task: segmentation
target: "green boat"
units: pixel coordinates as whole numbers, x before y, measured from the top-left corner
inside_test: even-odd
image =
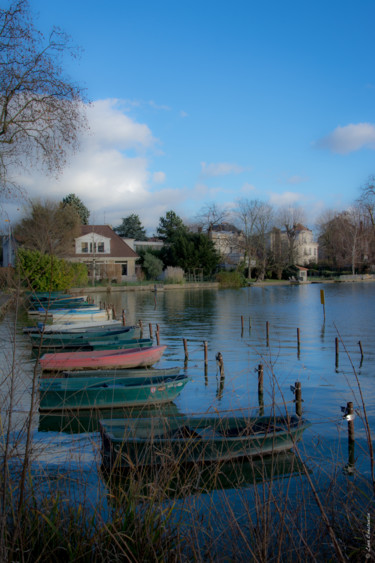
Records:
[[[115,419],[117,420],[104,419],[99,421],[103,444],[102,451],[104,465],[112,467],[144,466],[165,464],[167,459],[172,463],[208,462],[236,458],[245,456],[250,457],[291,449],[309,425],[307,421],[296,416],[286,416],[240,417],[236,416],[224,417],[198,417],[194,416],[166,417],[159,417]]]
[[[47,352],[54,352],[83,351],[119,349],[140,348],[152,347],[153,343],[152,339],[147,338],[145,339],[140,339],[124,340],[103,338],[103,339],[90,340],[86,341],[79,341],[75,343],[59,343],[45,344],[43,340],[37,349],[35,346],[32,350],[37,353],[40,351]]]
[[[30,333],[29,336],[33,348],[37,348],[47,346],[73,345],[90,341],[95,341],[100,339],[103,343],[105,340],[116,341],[128,341],[134,339],[140,338],[140,327],[136,326],[122,327],[107,329],[89,330],[82,332],[68,332],[41,334],[42,333]]]
[[[65,411],[99,408],[113,408],[163,404],[174,400],[180,393],[190,378],[183,375],[172,378],[131,378],[127,377],[121,378],[116,377],[111,379],[92,376],[84,378],[51,378],[41,379],[39,383],[40,404],[38,409],[42,412]]]
[[[154,377],[169,377],[177,375],[180,373],[180,367],[160,368],[147,367],[145,368],[140,367],[141,368],[114,369],[102,370],[103,369],[91,370],[67,371],[62,371],[62,376],[67,378],[86,377],[91,377],[94,375],[100,377],[131,377],[135,378]]]

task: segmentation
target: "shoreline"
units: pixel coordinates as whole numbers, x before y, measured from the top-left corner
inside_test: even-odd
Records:
[[[269,280],[250,282],[247,287],[287,286],[292,285],[303,285],[339,283],[362,283],[375,282],[375,277],[363,278],[361,277],[357,279],[348,279],[344,280],[334,279],[329,279],[309,280],[306,282],[292,282],[289,280]],[[68,291],[73,294],[96,293],[112,293],[123,292],[142,291],[155,292],[154,285],[150,284],[148,285],[116,286],[90,286],[83,288],[72,288]],[[207,289],[220,289],[220,284],[217,282],[193,282],[193,283],[157,285],[156,292],[161,292],[174,290]]]

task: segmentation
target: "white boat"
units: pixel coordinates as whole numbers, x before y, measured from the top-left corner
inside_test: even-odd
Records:
[[[23,332],[28,333],[35,333],[42,332],[46,334],[58,332],[79,332],[84,331],[89,328],[95,328],[95,330],[106,329],[115,329],[123,326],[123,322],[119,320],[106,320],[102,321],[94,320],[86,320],[88,321],[76,322],[70,322],[51,324],[38,323],[37,326],[23,328]]]

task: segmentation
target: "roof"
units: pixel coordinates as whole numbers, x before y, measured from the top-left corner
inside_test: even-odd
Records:
[[[111,246],[110,244],[111,251],[109,254],[105,254],[106,257],[123,258],[139,258],[138,254],[118,235],[115,232],[109,225],[81,225],[81,236],[87,235],[91,233],[111,239]],[[79,257],[86,257],[93,254],[87,253],[78,253],[73,255]],[[95,253],[96,257],[97,253]]]

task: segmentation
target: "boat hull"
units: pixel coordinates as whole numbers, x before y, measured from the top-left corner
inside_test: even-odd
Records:
[[[113,369],[143,367],[151,366],[159,361],[167,346],[153,346],[148,348],[142,349],[137,348],[126,350],[114,350],[60,353],[45,354],[39,359],[39,363],[43,371],[59,371],[89,369]]]
[[[112,379],[96,377],[67,379],[63,378],[41,380],[39,389],[40,397],[39,411],[44,412],[51,412],[65,410],[83,410],[81,409],[132,407],[163,404],[174,400],[181,392],[189,380],[188,376],[176,376],[172,378],[155,377],[151,378],[116,378]]]
[[[195,419],[184,417],[168,419],[162,417],[115,420],[100,420],[100,427],[103,444],[102,451],[104,464],[119,467],[128,467],[133,464],[140,465],[153,465],[163,464],[167,461],[182,463],[222,461],[240,457],[253,457],[291,449],[310,423],[293,416],[291,417],[262,417],[255,419],[224,418],[220,419],[207,418]]]
[[[140,339],[140,328],[136,326],[130,326],[128,327],[119,327],[116,329],[91,330],[79,332],[72,332],[33,334],[29,335],[31,343],[33,348],[52,346],[60,347],[66,345],[87,343],[89,341],[93,341],[98,339],[102,342],[109,341],[128,342],[134,339]]]

